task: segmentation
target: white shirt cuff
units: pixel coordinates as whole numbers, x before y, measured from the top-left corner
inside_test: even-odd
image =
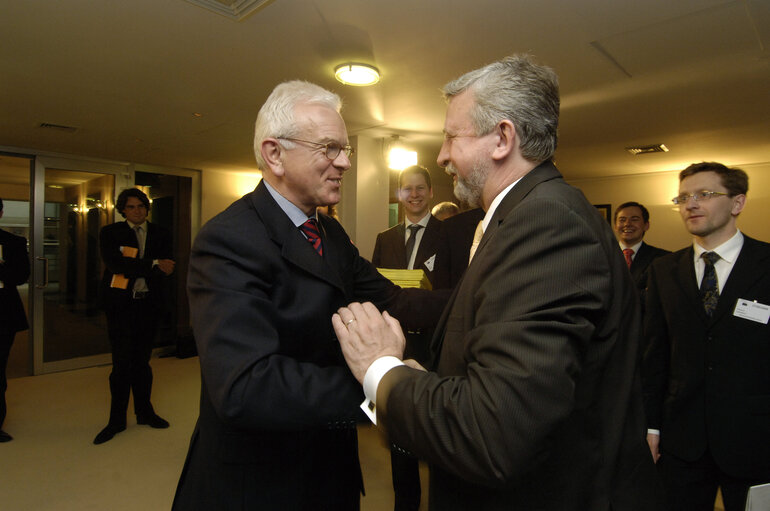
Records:
[[[371,402],[376,403],[376,395],[378,386],[381,380],[387,372],[393,368],[404,364],[401,360],[393,356],[384,356],[375,360],[370,366],[365,374],[363,384],[363,388],[365,395]]]
[[[660,430],[654,429],[648,429],[647,432],[648,434],[652,434],[660,436]]]

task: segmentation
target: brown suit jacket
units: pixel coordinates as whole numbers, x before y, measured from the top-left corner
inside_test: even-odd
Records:
[[[544,510],[561,511],[658,509],[654,466],[647,446],[637,365],[640,319],[638,299],[624,261],[609,226],[578,190],[566,184],[550,161],[532,170],[509,192],[496,211],[473,260],[437,326],[434,344],[439,356],[436,371],[425,373],[405,367],[394,368],[382,379],[377,395],[378,417],[393,441],[431,464],[430,508],[437,510]]]

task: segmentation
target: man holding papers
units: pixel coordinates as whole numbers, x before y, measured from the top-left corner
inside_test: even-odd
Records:
[[[111,406],[108,425],[94,438],[94,444],[104,443],[126,428],[126,416],[130,392],[133,392],[137,423],[156,428],[167,428],[170,424],[155,413],[150,401],[152,374],[149,362],[156,333],[159,313],[163,306],[161,292],[164,279],[173,272],[175,263],[172,257],[171,235],[163,228],[146,220],[151,205],[148,198],[140,189],[130,188],[120,193],[115,206],[126,220],[106,226],[100,232],[100,250],[105,266],[102,284],[102,297],[107,319],[114,368],[110,376]]]

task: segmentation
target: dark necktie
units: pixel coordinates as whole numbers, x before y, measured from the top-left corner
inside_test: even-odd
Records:
[[[423,226],[419,224],[413,224],[408,227],[408,229],[410,232],[409,238],[407,239],[405,247],[406,255],[406,262],[408,267],[411,260],[412,253],[414,249],[416,238],[417,233]]]
[[[714,264],[721,256],[713,252],[705,252],[701,255],[705,263],[705,269],[702,281],[700,287],[700,293],[706,315],[710,318],[716,308],[719,296],[718,281],[715,269]]]
[[[632,256],[634,253],[633,249],[627,248],[623,250],[623,254],[625,258],[628,267],[630,268],[632,264]]]
[[[323,255],[323,248],[319,230],[318,228],[316,219],[310,218],[303,224],[298,228],[304,233],[308,240],[319,255]]]

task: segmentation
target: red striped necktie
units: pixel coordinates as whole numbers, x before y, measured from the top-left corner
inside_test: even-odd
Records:
[[[318,254],[322,256],[323,254],[323,248],[319,229],[315,218],[309,218],[306,222],[299,227]]]

